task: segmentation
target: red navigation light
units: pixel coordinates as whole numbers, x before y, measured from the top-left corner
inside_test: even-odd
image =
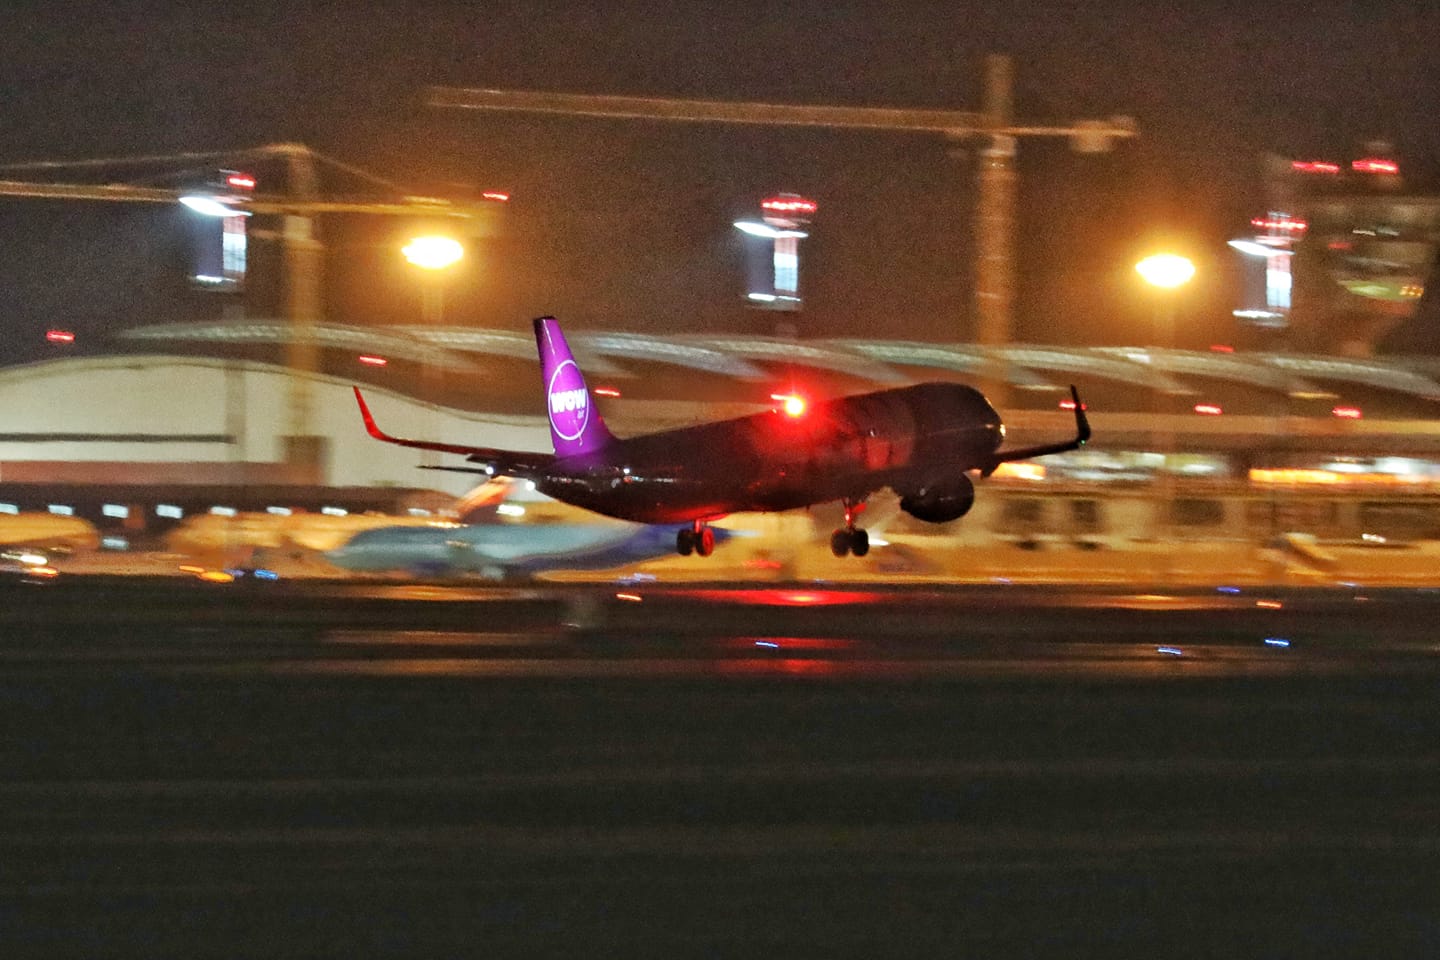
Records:
[[[73,343],[75,340],[75,333],[68,331],[55,329],[47,331],[46,336],[47,341],[54,343]]]
[[[257,182],[253,176],[245,173],[236,172],[227,175],[225,181],[226,185],[232,188],[241,190],[252,191],[255,189]]]
[[[388,360],[383,357],[375,355],[359,355],[358,360],[360,363],[376,367],[383,367],[388,364]]]
[[[483,199],[499,202],[508,202],[510,198],[510,193],[501,191],[486,191],[481,194]]]
[[[595,396],[617,398],[621,396],[621,392],[617,389],[612,387],[597,387],[592,391]]]
[[[1363,414],[1360,408],[1352,406],[1337,406],[1332,409],[1332,414],[1337,418],[1358,420],[1362,418]]]
[[[1217,404],[1201,403],[1194,405],[1193,409],[1196,414],[1216,416],[1223,414],[1223,408]]]
[[[1232,345],[1216,343],[1218,344],[1211,344],[1209,350],[1212,352],[1232,354],[1236,351]]]
[[[763,200],[761,204],[762,210],[773,213],[790,214],[813,214],[817,212],[818,204],[814,201],[800,197],[783,195]]]
[[[788,417],[797,418],[803,416],[807,408],[807,404],[804,398],[795,394],[772,394],[771,399],[781,404],[781,409]]]
[[[1291,167],[1293,171],[1310,174],[1337,174],[1341,171],[1339,164],[1321,161],[1293,161]]]
[[[1063,399],[1058,403],[1059,409],[1071,411],[1075,410],[1075,401],[1072,399]],[[1088,406],[1082,403],[1080,408],[1083,410],[1088,410]]]
[[[1362,158],[1352,162],[1351,167],[1356,172],[1378,174],[1398,174],[1398,164],[1392,160],[1377,158]]]

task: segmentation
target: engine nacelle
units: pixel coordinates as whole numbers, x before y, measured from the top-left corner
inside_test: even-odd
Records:
[[[968,477],[962,474],[939,481],[926,483],[911,491],[900,491],[900,508],[920,520],[932,523],[942,523],[955,520],[965,515],[973,505],[975,497],[974,485]]]

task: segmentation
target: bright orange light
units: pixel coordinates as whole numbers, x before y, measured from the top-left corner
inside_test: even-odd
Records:
[[[388,365],[388,359],[374,355],[361,355],[357,358],[360,363],[372,366],[381,367]]]
[[[1147,257],[1135,265],[1135,269],[1147,283],[1160,288],[1173,288],[1181,286],[1194,277],[1196,271],[1193,263],[1185,257],[1169,253],[1162,253]]]
[[[631,593],[617,593],[615,595],[617,599],[629,602],[641,602],[642,598],[640,595]]]
[[[1362,412],[1360,408],[1351,406],[1337,406],[1332,409],[1332,413],[1335,417],[1345,419],[1355,419],[1357,420],[1362,418]]]
[[[1006,462],[999,465],[991,475],[996,479],[1012,479],[1032,481],[1043,481],[1046,476],[1046,467],[1040,464],[1025,462]]]
[[[483,199],[499,202],[508,202],[510,198],[509,193],[501,191],[486,191],[482,193]]]
[[[230,583],[234,581],[235,577],[231,574],[225,571],[213,570],[207,570],[198,575],[200,580],[207,582],[220,583]]]
[[[1232,346],[1227,344],[1212,344],[1209,348],[1211,352],[1226,353],[1234,353],[1236,349]]]
[[[446,236],[431,235],[418,237],[402,248],[402,253],[410,263],[427,270],[443,270],[453,265],[463,258],[465,248],[456,240]]]
[[[57,343],[72,343],[76,340],[73,332],[61,330],[48,330],[46,336],[47,341]]]
[[[1223,408],[1217,404],[1212,404],[1203,403],[1194,405],[1193,409],[1196,414],[1217,416],[1223,414]]]
[[[796,418],[803,416],[807,408],[807,404],[804,398],[795,394],[772,394],[771,399],[780,403],[782,411],[789,417]]]
[[[597,387],[592,390],[593,395],[604,397],[619,398],[621,394],[620,390],[612,387]]]
[[[1061,410],[1073,411],[1076,406],[1074,399],[1063,399],[1057,404]],[[1088,410],[1088,405],[1081,403],[1081,410]]]

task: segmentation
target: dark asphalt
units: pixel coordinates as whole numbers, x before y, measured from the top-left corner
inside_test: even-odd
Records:
[[[1136,592],[1063,588],[662,588],[652,584],[500,591],[420,585],[213,584],[63,578],[49,585],[0,582],[0,956],[933,956],[1424,956],[1440,944],[1440,594],[1418,591]]]

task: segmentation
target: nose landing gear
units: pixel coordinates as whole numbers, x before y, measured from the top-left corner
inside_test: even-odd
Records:
[[[713,530],[701,520],[693,521],[691,528],[683,528],[677,531],[676,544],[677,552],[683,556],[688,556],[694,553],[702,557],[708,557],[713,553],[715,539]]]
[[[868,554],[870,544],[867,530],[855,527],[855,516],[865,508],[865,502],[848,500],[843,501],[845,512],[845,527],[833,531],[831,539],[831,548],[833,556],[844,557],[851,552],[857,557],[863,557]]]

